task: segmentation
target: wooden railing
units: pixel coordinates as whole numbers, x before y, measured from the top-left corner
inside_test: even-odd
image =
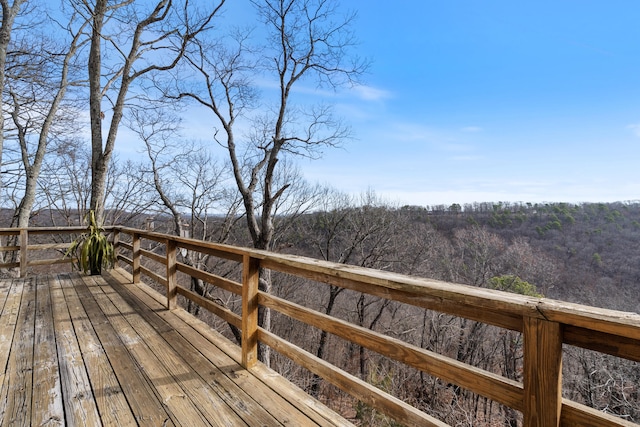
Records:
[[[71,257],[61,257],[60,253],[66,251],[69,247],[71,243],[51,243],[51,235],[63,236],[73,234],[79,234],[86,231],[86,227],[48,227],[44,228],[4,228],[0,229],[0,236],[5,239],[1,243],[12,242],[16,244],[3,246],[0,243],[0,252],[4,253],[11,252],[17,252],[19,255],[11,262],[0,263],[0,269],[19,269],[19,273],[20,277],[25,277],[29,267],[71,263],[76,260]],[[57,255],[53,258],[43,258],[34,256],[33,252],[40,252],[44,253],[53,251]],[[30,237],[44,236],[49,237],[46,243],[30,243]]]
[[[240,329],[242,333],[242,364],[249,369],[258,361],[258,342],[268,346],[365,403],[406,425],[442,426],[446,424],[300,348],[258,325],[258,307],[265,307],[332,334],[514,409],[522,413],[524,426],[633,426],[637,425],[562,397],[562,345],[568,344],[640,363],[640,315],[591,307],[542,298],[536,298],[327,262],[301,257],[217,244],[122,227],[110,227],[119,254],[117,260],[129,266],[135,283],[144,275],[165,287],[168,309],[175,307],[177,295],[182,295]],[[276,296],[258,290],[260,269],[270,270],[484,323],[523,333],[523,382],[518,382],[407,343],[403,341],[312,310]],[[242,283],[200,270],[178,261],[178,250],[192,251],[239,263],[242,267]],[[242,315],[238,314],[177,284],[178,272],[197,278],[242,297]],[[160,244],[163,250],[151,252],[140,245],[143,240]],[[60,229],[29,229],[21,233],[61,233]],[[144,265],[151,261],[162,266],[163,274]],[[26,250],[21,258],[21,263],[26,262]],[[0,234],[10,233],[5,228]]]

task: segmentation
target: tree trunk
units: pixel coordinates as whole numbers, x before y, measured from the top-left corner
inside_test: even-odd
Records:
[[[57,85],[57,90],[52,100],[48,111],[40,131],[37,148],[33,158],[33,163],[29,164],[29,157],[27,147],[27,135],[20,135],[19,138],[23,155],[23,163],[26,173],[25,193],[18,207],[17,218],[18,228],[28,227],[31,214],[35,200],[37,185],[48,144],[49,135],[59,108],[66,94],[66,91],[69,84],[68,79],[69,64],[77,50],[78,35],[76,35],[73,40],[65,57],[61,65],[61,72],[60,79]],[[16,114],[13,119],[18,122],[18,115]]]
[[[97,0],[93,12],[91,43],[88,64],[90,120],[92,155],[92,187],[90,205],[90,209],[94,211],[98,222],[101,223],[104,217],[104,201],[106,181],[106,165],[103,158],[102,115],[101,104],[102,100],[101,83],[101,52],[102,32],[107,4],[107,0]]]
[[[7,49],[11,39],[11,33],[15,19],[19,12],[22,5],[26,0],[14,0],[13,5],[9,6],[8,0],[0,0],[0,4],[2,8],[2,22],[0,28],[0,168],[2,165],[3,157],[4,135],[5,126],[4,123],[4,110],[5,102],[3,98],[5,78],[5,74]],[[0,177],[0,188],[2,188],[2,183]]]

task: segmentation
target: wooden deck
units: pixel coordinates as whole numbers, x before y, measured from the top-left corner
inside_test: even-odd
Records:
[[[330,426],[351,424],[274,372],[260,365],[248,372],[238,364],[241,357],[239,348],[181,309],[168,311],[158,302],[162,297],[145,287],[125,283],[127,277],[117,271],[100,276],[87,277],[72,273],[0,281],[0,364],[0,425],[172,426],[294,426],[315,425]]]

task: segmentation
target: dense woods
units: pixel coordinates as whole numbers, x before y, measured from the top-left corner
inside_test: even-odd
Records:
[[[640,203],[528,204],[482,203],[460,207],[389,207],[369,195],[358,203],[310,213],[299,218],[280,239],[281,250],[324,259],[530,295],[539,295],[596,306],[637,312],[640,305],[636,260]],[[521,380],[522,342],[519,334],[500,330],[479,323],[414,309],[332,287],[314,289],[279,278],[278,293],[298,292],[299,301],[318,310],[374,330],[392,334],[414,344],[517,380]],[[354,348],[322,333],[303,332],[284,323],[278,333],[294,335],[293,340],[318,355],[334,358],[333,363],[348,365],[351,371],[453,425],[482,425],[499,419],[506,425],[518,425],[518,415],[438,380],[387,361],[361,348]],[[636,364],[568,347],[565,351],[564,396],[637,422],[640,414],[638,387],[640,367]],[[320,393],[331,393],[317,385],[314,378],[296,374],[304,387]],[[376,416],[362,407],[356,407],[359,417],[371,424]]]
[[[445,206],[397,206],[371,192],[356,196],[307,182],[295,159],[313,158],[349,138],[350,130],[328,105],[304,105],[293,90],[302,81],[334,90],[357,82],[368,63],[352,55],[356,42],[348,27],[356,15],[341,14],[336,2],[319,0],[247,1],[263,26],[258,38],[250,31],[221,32],[218,19],[224,0],[196,9],[190,2],[66,1],[54,14],[43,2],[2,0],[2,27],[0,33],[1,102],[0,175],[1,210],[0,227],[81,225],[88,210],[96,210],[105,223],[138,227],[215,242],[247,246],[521,294],[553,298],[605,308],[638,312],[640,305],[640,202],[596,203],[479,203]],[[520,334],[334,287],[301,281],[261,271],[260,288],[319,311],[519,381],[522,375],[522,341]],[[518,425],[521,415],[442,381],[383,358],[367,350],[283,317],[261,312],[261,323],[294,343],[454,426]],[[566,397],[635,422],[640,422],[640,365],[566,347],[563,392]],[[395,425],[279,355],[264,352],[261,359],[313,395],[363,425]],[[198,142],[183,136],[178,111],[196,105],[208,111],[208,133]],[[239,272],[218,259],[186,253],[180,261],[227,277]],[[192,277],[186,287],[238,311],[238,299]],[[238,332],[189,304],[187,308],[235,340]],[[261,95],[256,82],[262,79],[277,87],[275,98]],[[133,155],[118,157],[117,145],[135,143],[142,147]]]

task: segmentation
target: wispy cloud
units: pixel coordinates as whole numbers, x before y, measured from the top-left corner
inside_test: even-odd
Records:
[[[352,90],[359,98],[366,101],[378,101],[390,98],[392,96],[391,92],[381,89],[375,88],[370,86],[362,85],[357,85],[352,88]]]
[[[372,101],[382,101],[393,97],[392,92],[371,86],[363,85],[355,85],[351,87],[338,88],[338,91],[331,88],[320,88],[316,86],[305,84],[294,86],[293,91],[298,94],[306,95],[310,95],[314,97],[331,98],[336,98],[355,97],[361,100],[369,102]],[[263,79],[257,79],[255,82],[258,88],[262,89],[267,93],[279,88],[278,82],[273,80]]]
[[[637,137],[640,137],[640,123],[635,123],[637,124],[631,124],[627,126],[627,129],[631,129]]]
[[[399,122],[389,122],[386,127],[390,137],[392,137],[395,141],[404,142],[427,142],[432,143],[443,139],[443,135],[441,131],[418,123],[406,122]]]
[[[449,142],[440,146],[440,148],[444,151],[455,153],[467,153],[475,151],[474,146],[467,143]]]
[[[469,133],[473,133],[482,132],[483,130],[483,128],[476,126],[466,126],[461,129],[462,132]]]
[[[476,162],[484,160],[484,157],[479,155],[465,155],[467,156],[462,155],[464,156],[452,156],[451,159],[452,161],[461,162]]]

